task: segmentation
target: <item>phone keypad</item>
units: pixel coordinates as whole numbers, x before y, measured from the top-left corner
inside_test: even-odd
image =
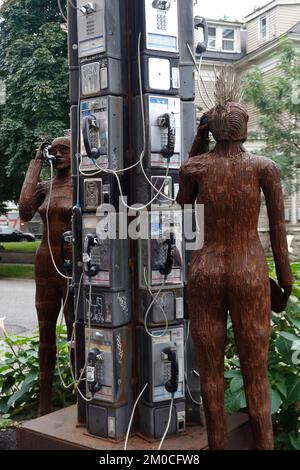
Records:
[[[91,142],[91,147],[94,148],[98,148],[99,144],[99,141],[98,132],[96,131],[92,132],[91,133],[91,138],[90,136]]]
[[[171,376],[171,364],[172,363],[168,362],[164,365],[163,378],[163,379],[165,383],[169,380],[170,380]]]
[[[166,31],[167,29],[167,19],[166,14],[162,13],[159,12],[157,15],[157,29],[159,30]]]
[[[95,370],[95,378],[97,382],[102,383],[103,383],[104,379],[104,373],[103,366],[102,362],[98,362],[96,365]]]

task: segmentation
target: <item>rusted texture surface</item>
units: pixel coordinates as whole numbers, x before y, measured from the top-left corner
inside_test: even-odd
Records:
[[[102,439],[88,434],[85,427],[76,427],[76,406],[72,406],[37,419],[26,422],[17,429],[17,450],[77,450],[120,451],[124,449],[124,441],[117,442],[107,439]],[[185,432],[172,436],[166,438],[162,450],[203,450],[207,449],[207,440],[205,428],[200,426],[187,427]],[[253,444],[249,423],[245,414],[237,414],[228,418],[229,444],[227,449],[238,450],[252,450]],[[133,450],[156,450],[160,441],[148,441],[136,435],[132,435],[129,440],[128,445],[128,449]]]
[[[40,415],[46,414],[51,411],[52,383],[56,357],[56,338],[55,331],[58,316],[67,291],[67,282],[55,269],[51,257],[47,237],[46,214],[50,193],[50,182],[39,182],[42,165],[39,150],[35,159],[30,163],[22,189],[19,202],[20,216],[23,221],[30,221],[38,210],[44,223],[43,235],[40,247],[36,253],[35,264],[36,298],[36,307],[39,324],[40,340],[39,353],[40,375]],[[60,254],[61,246],[61,237],[64,232],[71,229],[72,187],[70,172],[70,139],[66,137],[54,139],[52,146],[56,159],[54,166],[56,170],[49,209],[49,220],[50,242],[55,262],[59,270],[63,270]],[[72,320],[65,310],[66,320],[69,336],[72,328]]]
[[[217,144],[212,152],[190,158],[182,165],[180,175],[180,188],[177,200],[180,205],[195,203],[204,204],[204,245],[202,249],[193,253],[188,276],[188,300],[192,333],[199,360],[203,401],[206,416],[209,445],[211,449],[222,449],[226,447],[227,433],[224,406],[224,355],[228,310],[231,315],[244,381],[249,416],[257,449],[273,449],[273,438],[267,368],[271,308],[269,279],[265,256],[257,231],[261,191],[265,194],[270,224],[270,236],[279,284],[285,291],[286,297],[290,295],[293,279],[289,263],[285,227],[283,199],[279,173],[273,161],[262,157],[252,156],[243,147],[248,118],[244,108],[235,102],[223,107],[216,107],[208,113],[207,135],[211,129]],[[193,153],[197,150],[195,143]]]

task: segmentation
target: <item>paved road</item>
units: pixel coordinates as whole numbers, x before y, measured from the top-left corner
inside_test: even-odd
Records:
[[[34,303],[35,295],[35,284],[33,280],[10,280],[6,279],[4,280],[0,279],[0,317],[6,317],[5,322],[6,328],[9,333],[13,331],[15,334],[30,335],[37,327],[37,317]],[[2,336],[1,331],[0,336]]]

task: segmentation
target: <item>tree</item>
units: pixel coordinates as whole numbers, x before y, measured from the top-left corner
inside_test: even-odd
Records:
[[[270,81],[264,81],[263,75],[259,69],[250,72],[246,77],[245,81],[246,87],[244,96],[246,101],[255,105],[259,112],[259,127],[260,131],[251,136],[265,142],[265,146],[260,150],[260,154],[272,158],[277,164],[279,168],[286,187],[291,192],[295,190],[295,170],[300,164],[300,58],[295,49],[292,41],[286,39],[281,42],[279,54],[277,53],[279,74]]]
[[[68,87],[69,83],[67,53],[67,36],[61,29],[60,24],[62,19],[57,6],[57,0],[6,0],[0,10],[1,21],[0,26],[0,79],[5,81],[6,89],[6,101],[0,108],[0,202],[11,200],[17,201],[29,161],[33,158],[36,149],[42,141],[51,139],[62,134],[64,130],[69,128],[69,94]]]

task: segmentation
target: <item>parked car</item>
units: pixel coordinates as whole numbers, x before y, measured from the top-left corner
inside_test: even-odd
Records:
[[[0,225],[0,242],[18,242],[31,241],[29,242],[35,241],[35,236],[32,234],[19,231],[19,230],[8,227],[1,227]]]

